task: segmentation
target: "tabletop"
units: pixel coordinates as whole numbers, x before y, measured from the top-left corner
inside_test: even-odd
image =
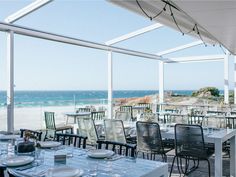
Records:
[[[92,176],[91,173],[95,173],[101,177],[111,176],[118,177],[155,177],[168,177],[168,164],[160,162],[122,156],[116,155],[111,159],[95,159],[87,157],[87,152],[88,150],[76,148],[68,146],[62,146],[58,149],[42,149],[36,150],[43,154],[44,161],[39,165],[32,165],[30,169],[26,169],[18,167],[14,168],[8,168],[8,171],[14,175],[24,177],[32,176],[37,177],[37,176],[44,177],[48,169],[63,166],[77,168],[84,171],[84,175],[81,176]],[[67,154],[66,163],[54,163],[54,154]]]
[[[73,116],[71,117],[78,116],[82,116],[91,115],[91,112],[65,112],[64,114],[67,116]]]
[[[217,128],[207,127],[203,127],[203,130],[205,142],[213,143],[216,139],[221,139],[222,141],[223,142],[230,138],[231,137],[236,135],[236,129],[229,129]],[[160,126],[162,137],[165,138],[174,139],[174,124],[159,124]],[[129,123],[130,122],[126,122],[125,124],[124,122],[125,128],[133,129],[136,129],[136,125],[135,122]],[[132,131],[132,133],[136,133],[136,131]],[[132,134],[132,136],[136,136],[134,135]]]

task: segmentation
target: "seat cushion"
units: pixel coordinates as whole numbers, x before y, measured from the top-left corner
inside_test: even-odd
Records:
[[[73,126],[69,125],[61,124],[57,125],[56,126],[56,131],[60,131],[64,130],[73,129]]]

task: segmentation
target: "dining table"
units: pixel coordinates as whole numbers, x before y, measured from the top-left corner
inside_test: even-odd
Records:
[[[91,116],[91,112],[65,112],[64,115],[67,116],[67,121],[70,117],[71,118],[73,119],[73,123],[76,124],[77,122],[77,118],[80,117],[87,116]]]
[[[91,149],[83,149],[75,147],[62,145],[56,148],[43,149],[37,148],[35,153],[38,156],[34,155],[32,156],[36,159],[31,163],[23,166],[9,167],[6,166],[6,170],[11,174],[17,177],[44,177],[55,176],[50,173],[55,172],[60,176],[66,175],[62,173],[68,173],[68,169],[78,169],[80,176],[85,177],[99,176],[97,177],[143,177],[168,177],[168,164],[166,163],[138,158],[128,157],[115,154],[108,158],[91,158],[88,154],[95,150]],[[57,156],[64,155],[66,158],[61,162],[55,161],[55,156]],[[4,158],[6,158],[6,154],[0,156],[0,166],[4,168]],[[38,162],[39,157],[42,161]],[[2,143],[0,143],[1,148]],[[17,154],[10,154],[13,155]]]
[[[136,105],[134,106],[132,106],[133,111],[135,111],[139,114],[144,112],[147,107],[148,106]]]
[[[154,113],[157,115],[159,121],[162,121],[164,123],[176,122],[176,118],[178,118],[179,121],[177,121],[178,122],[186,122],[187,124],[187,118],[186,120],[184,119],[188,117],[188,114],[187,113],[175,112],[163,111],[159,111]]]
[[[236,129],[224,128],[220,128],[204,127],[203,130],[205,143],[213,143],[214,145],[215,151],[214,166],[215,164],[214,172],[215,170],[214,176],[217,177],[222,177],[223,175],[223,153],[222,151],[223,143],[229,141],[230,145],[230,175],[232,176],[236,176]],[[176,139],[175,138],[174,124],[160,124],[160,126],[162,138],[172,139]],[[135,130],[136,128],[135,123],[131,123],[129,124],[125,124],[127,129],[129,125],[129,128],[133,134],[132,136],[134,137],[136,132]]]

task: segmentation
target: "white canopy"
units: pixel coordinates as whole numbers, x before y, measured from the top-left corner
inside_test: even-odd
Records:
[[[165,25],[173,28],[182,32],[193,36],[201,39],[205,42],[212,44],[220,44],[229,50],[232,54],[236,54],[236,25],[235,21],[236,13],[236,1],[226,1],[210,0],[206,1],[186,0],[181,1],[177,0],[169,1],[161,0],[163,1],[145,0],[131,0],[127,1],[123,0],[108,0],[115,4],[128,9],[143,16],[153,18],[153,20],[157,21]],[[173,14],[171,17],[171,12]],[[156,17],[154,16],[159,15]]]

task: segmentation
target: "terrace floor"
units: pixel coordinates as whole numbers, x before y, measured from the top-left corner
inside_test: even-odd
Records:
[[[188,175],[190,177],[207,177],[208,175],[208,166],[206,161],[200,161],[199,166],[200,167],[193,172]],[[229,155],[225,154],[223,157],[223,177],[230,177],[230,166]],[[174,151],[172,151],[167,154],[171,154],[167,156],[169,157],[168,158],[169,170],[168,170],[170,173],[173,157],[172,155],[174,155]],[[214,163],[215,159],[214,158],[214,154],[211,158],[210,156],[211,175],[211,176],[215,176],[214,173]],[[175,177],[180,176],[178,171],[176,163],[175,163],[173,171],[171,176]],[[182,176],[184,176],[183,174]]]

